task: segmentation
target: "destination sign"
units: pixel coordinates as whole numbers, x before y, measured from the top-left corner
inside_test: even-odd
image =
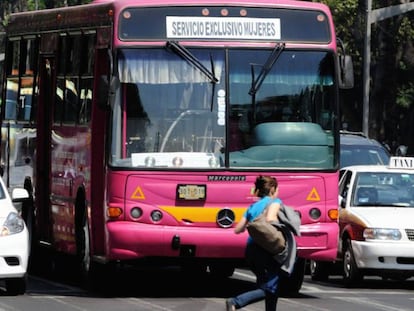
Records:
[[[173,16],[166,16],[166,30],[167,38],[187,38],[242,39],[281,40],[280,18],[274,18],[218,17],[195,17]]]
[[[319,9],[303,9],[279,7],[276,0],[275,7],[268,6],[262,7],[230,6],[197,6],[191,3],[185,5],[154,7],[133,7],[125,8],[120,14],[118,32],[119,39],[123,41],[133,41],[137,40],[148,41],[154,41],[158,40],[165,41],[172,40],[199,41],[254,41],[279,42],[322,43],[329,44],[333,39],[333,32],[327,15]],[[228,15],[223,15],[224,10]]]

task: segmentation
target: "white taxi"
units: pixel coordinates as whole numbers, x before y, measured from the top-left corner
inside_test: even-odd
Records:
[[[27,271],[29,256],[29,237],[28,230],[24,221],[21,217],[19,212],[13,204],[20,202],[30,197],[28,193],[25,189],[15,188],[12,193],[11,199],[2,179],[0,177],[0,280],[4,280],[6,288],[8,294],[15,295],[24,294],[26,289]]]
[[[344,281],[346,285],[350,286],[355,284],[362,279],[364,275],[376,275],[393,279],[406,279],[414,276],[414,158],[402,157],[391,157],[389,165],[351,166],[342,169],[339,184],[339,220],[340,232],[338,252],[338,259],[342,264]]]

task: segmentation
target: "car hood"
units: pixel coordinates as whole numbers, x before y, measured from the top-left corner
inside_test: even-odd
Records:
[[[354,214],[366,223],[367,227],[386,228],[400,228],[398,229],[414,228],[414,208],[412,207],[359,207],[353,211]]]

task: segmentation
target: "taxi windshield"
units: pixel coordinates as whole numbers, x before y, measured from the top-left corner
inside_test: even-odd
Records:
[[[414,173],[398,172],[359,172],[356,176],[353,204],[355,206],[383,206],[406,207],[414,207]]]

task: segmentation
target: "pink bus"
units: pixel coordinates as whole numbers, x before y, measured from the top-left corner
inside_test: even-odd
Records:
[[[7,25],[1,120],[1,157],[4,178],[10,188],[23,185],[30,191],[32,200],[24,204],[23,211],[31,232],[33,261],[45,248],[53,253],[72,255],[82,275],[92,276],[98,264],[115,262],[141,264],[148,263],[175,264],[190,270],[228,277],[243,263],[246,235],[235,235],[232,229],[247,208],[255,199],[251,190],[258,174],[271,174],[279,179],[281,199],[300,213],[302,221],[301,235],[298,239],[299,256],[294,276],[286,281],[285,288],[299,292],[303,279],[306,259],[331,261],[336,258],[338,227],[337,220],[339,149],[339,88],[352,85],[350,62],[337,42],[331,14],[327,6],[307,1],[181,0],[100,0],[85,5],[12,14]]]

